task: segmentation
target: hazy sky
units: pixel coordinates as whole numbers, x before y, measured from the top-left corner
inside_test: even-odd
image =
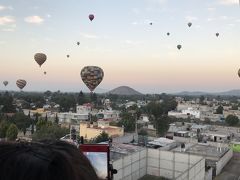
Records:
[[[87,90],[80,77],[80,72],[83,67],[89,65],[99,66],[105,71],[105,76],[102,82],[98,87],[102,89],[111,89],[121,85],[127,85],[141,92],[146,93],[176,92],[184,90],[197,91],[222,91],[230,89],[240,89],[240,80],[236,74],[240,66],[240,8],[238,0],[0,0],[0,81],[9,80],[9,85],[5,88],[1,82],[0,89],[17,90],[15,82],[18,78],[25,79],[28,83],[24,90],[29,91],[35,90],[42,91],[50,90],[73,91]],[[48,59],[40,69],[33,57],[36,52],[47,53]],[[95,19],[91,22],[87,17],[91,13],[95,15]],[[182,48],[179,52],[176,46],[182,44]],[[188,22],[193,22],[191,27],[186,26]],[[214,35],[217,31],[220,34],[218,38]],[[77,40],[82,44],[77,47]],[[171,32],[170,37],[165,34]],[[70,58],[65,57],[69,54]],[[47,75],[42,74],[46,71]]]

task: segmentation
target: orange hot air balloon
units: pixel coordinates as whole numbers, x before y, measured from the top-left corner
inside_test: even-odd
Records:
[[[34,56],[35,61],[39,64],[40,68],[42,64],[46,61],[47,57],[45,54],[41,53],[36,53]]]

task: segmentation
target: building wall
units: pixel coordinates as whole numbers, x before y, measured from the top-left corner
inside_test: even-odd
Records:
[[[119,171],[114,177],[115,180],[136,180],[142,177],[147,174],[157,176],[159,176],[171,179],[184,180],[203,180],[205,175],[205,160],[203,157],[175,152],[158,150],[156,149],[145,149],[141,151],[133,153],[129,155],[125,156],[120,159],[113,161],[113,167]]]
[[[228,162],[232,157],[233,156],[233,152],[231,148],[217,163],[216,168],[216,175],[220,174],[220,173],[223,168]]]

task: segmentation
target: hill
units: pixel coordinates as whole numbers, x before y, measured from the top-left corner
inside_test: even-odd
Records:
[[[124,95],[130,95],[128,96],[133,95],[142,95],[141,93],[127,86],[121,86],[119,87],[118,87],[108,92],[108,94]]]
[[[205,92],[197,91],[193,92],[185,91],[178,93],[173,94],[176,95],[180,95],[180,96],[184,95],[193,96],[208,95],[212,95],[217,96],[217,95],[224,96],[240,96],[240,90],[236,89],[237,90],[231,90],[223,92]]]

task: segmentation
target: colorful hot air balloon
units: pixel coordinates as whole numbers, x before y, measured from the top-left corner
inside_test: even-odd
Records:
[[[177,45],[177,48],[180,50],[182,47],[182,45]]]
[[[8,81],[3,81],[4,86],[7,86],[8,85]]]
[[[240,78],[240,68],[238,71],[238,75]]]
[[[80,42],[77,42],[78,47],[80,44]]]
[[[189,21],[188,26],[191,27],[192,25],[191,21],[190,23]]]
[[[169,36],[170,34],[168,31],[167,35]]]
[[[104,74],[103,70],[99,67],[95,66],[88,66],[84,67],[81,71],[80,75],[81,75],[82,80],[85,84],[90,90],[91,92],[94,91],[94,90],[101,82],[103,80]]]
[[[42,64],[46,61],[47,57],[45,54],[41,53],[36,53],[34,56],[35,61],[39,64],[40,68]]]
[[[94,19],[94,15],[92,14],[91,15],[90,13],[89,18],[91,21]]]
[[[16,81],[16,84],[18,87],[19,88],[22,90],[26,85],[27,83],[25,80],[21,79],[20,79]]]
[[[220,36],[219,35],[219,33],[216,33],[216,37]]]

